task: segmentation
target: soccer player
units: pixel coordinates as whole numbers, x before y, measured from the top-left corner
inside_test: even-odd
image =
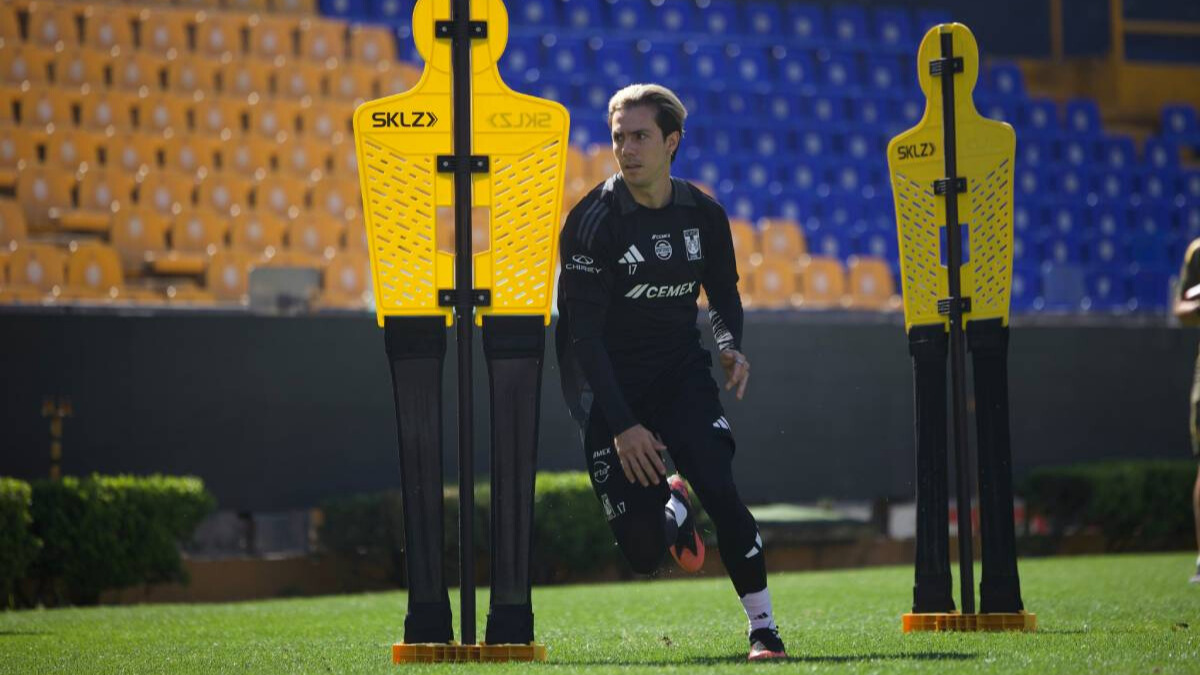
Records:
[[[1180,292],[1175,302],[1174,313],[1185,326],[1200,326],[1200,239],[1195,239],[1188,247],[1180,276]],[[1200,357],[1198,357],[1191,396],[1191,406],[1190,423],[1193,456],[1200,461]],[[1198,471],[1196,483],[1193,488],[1193,507],[1198,549],[1200,549],[1200,471]],[[1195,573],[1189,581],[1194,584],[1200,584],[1200,557],[1198,557]]]
[[[721,557],[749,620],[750,659],[783,658],[786,652],[773,618],[761,538],[755,520],[740,498],[731,474],[735,443],[711,373],[712,357],[700,343],[697,300],[702,287],[707,294],[714,338],[727,379],[725,387],[744,397],[751,365],[741,350],[743,315],[729,221],[722,207],[693,185],[669,173],[683,135],[686,110],[675,94],[661,85],[636,84],[618,91],[609,102],[608,117],[613,149],[620,171],[592,190],[571,210],[562,233],[556,342],[565,398],[579,425],[590,479],[623,555],[636,573],[653,574],[667,550],[685,572],[699,571],[706,554],[689,498],[689,482],[715,524]],[[669,454],[679,473],[667,477],[662,452]]]

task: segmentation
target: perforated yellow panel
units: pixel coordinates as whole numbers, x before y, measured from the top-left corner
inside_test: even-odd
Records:
[[[963,24],[943,24],[930,29],[922,41],[917,61],[920,84],[928,99],[923,117],[915,127],[894,137],[887,148],[896,209],[906,327],[941,323],[948,326],[948,317],[937,313],[937,300],[949,297],[946,269],[941,263],[941,232],[946,220],[945,197],[934,194],[934,181],[945,177],[945,166],[941,78],[930,76],[929,63],[941,56],[940,33],[951,32],[955,55],[963,58],[963,72],[955,76],[955,113],[958,175],[967,179],[967,191],[958,194],[958,217],[967,230],[968,254],[959,271],[963,296],[971,298],[971,311],[964,314],[964,321],[1000,318],[1007,325],[1011,292],[1013,171],[1016,135],[1009,125],[983,118],[976,110],[971,95],[978,77],[978,47],[972,34]]]
[[[433,38],[435,21],[451,19],[451,0],[419,0],[413,12],[415,46],[427,62],[420,81],[411,91],[364,104],[355,112],[354,123],[380,325],[387,315],[444,314],[450,323],[453,309],[438,307],[436,290],[453,287],[453,255],[437,252],[434,233],[437,207],[453,206],[453,174],[434,172],[435,156],[454,154],[451,90],[451,41]],[[474,288],[492,290],[490,306],[476,309],[477,324],[485,314],[540,314],[549,322],[570,119],[565,108],[557,103],[513,92],[501,79],[496,66],[507,42],[508,16],[501,0],[471,0],[471,20],[488,22],[488,38],[472,41],[472,154],[486,156],[490,163],[488,174],[473,174],[473,207],[490,207],[489,250],[473,256]]]

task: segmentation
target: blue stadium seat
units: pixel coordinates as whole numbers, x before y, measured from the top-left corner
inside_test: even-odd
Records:
[[[1107,236],[1097,234],[1083,238],[1083,245],[1084,254],[1089,263],[1093,265],[1121,265],[1129,262],[1128,249],[1128,237]]]
[[[996,62],[990,67],[988,81],[992,91],[999,95],[1009,97],[1021,97],[1025,96],[1025,90],[1022,72],[1016,64],[1009,62]]]
[[[552,80],[541,80],[538,85],[533,88],[533,93],[538,97],[558,102],[566,105],[571,102],[571,88],[568,83]]]
[[[510,18],[514,27],[528,27],[545,28],[559,25],[560,19],[557,12],[558,8],[561,3],[554,0],[520,0],[522,1],[513,5],[510,10]]]
[[[1044,302],[1043,309],[1047,311],[1079,311],[1087,294],[1087,290],[1084,270],[1081,265],[1072,263],[1060,264],[1046,261],[1041,267],[1042,297]]]
[[[507,45],[498,65],[503,78],[511,83],[524,82],[528,70],[540,68],[542,59],[542,46],[539,40],[533,37],[510,37]]]
[[[604,117],[596,118],[590,115],[572,117],[570,132],[570,141],[573,145],[583,148],[593,144],[602,145],[610,145],[609,131]]]
[[[882,151],[876,144],[874,137],[864,132],[851,130],[847,132],[842,139],[843,143],[842,155],[858,162],[869,162],[878,158]]]
[[[689,74],[700,81],[717,82],[723,81],[727,76],[728,59],[723,48],[715,44],[697,45],[693,43],[684,45],[686,66],[689,70]]]
[[[610,97],[614,91],[605,83],[587,81],[582,85],[581,98],[581,103],[588,108],[594,111],[598,111],[603,115],[607,113],[607,104]]]
[[[543,58],[541,70],[548,76],[566,80],[576,78],[582,81],[590,70],[590,65],[586,60],[589,54],[584,40],[580,38],[561,38],[551,34],[543,37]]]
[[[818,65],[818,83],[826,89],[844,95],[850,87],[859,87],[862,82],[857,60],[852,53],[838,52],[824,52],[819,56]]]
[[[406,24],[411,24],[414,0],[370,0],[367,4],[367,15],[369,20],[378,23],[384,23],[389,25]]]
[[[823,44],[826,40],[827,32],[825,14],[822,6],[800,2],[787,2],[785,6],[785,34],[789,39],[803,44],[814,45]]]
[[[1100,142],[1100,157],[1102,162],[1111,169],[1120,170],[1131,169],[1137,164],[1137,158],[1133,139],[1127,136],[1107,136]]]
[[[1175,104],[1162,107],[1161,117],[1162,135],[1168,138],[1193,138],[1200,135],[1200,123],[1197,118],[1197,112],[1192,106],[1185,104]]]
[[[856,199],[860,198],[861,189],[866,180],[865,171],[858,162],[835,161],[826,164],[826,180],[833,191],[833,194]]]
[[[1064,116],[1065,128],[1074,134],[1092,136],[1102,134],[1102,127],[1098,105],[1094,100],[1081,98],[1068,101],[1064,109]]]
[[[825,125],[840,124],[847,118],[847,100],[833,93],[829,95],[821,95],[809,99],[808,112],[811,118]]]
[[[790,189],[810,198],[819,191],[819,186],[823,185],[825,180],[825,174],[823,162],[810,160],[793,161],[783,178]]]
[[[1129,231],[1133,234],[1144,234],[1156,236],[1163,236],[1172,229],[1173,221],[1170,207],[1163,204],[1141,203],[1134,211]]]
[[[1080,200],[1067,200],[1050,208],[1047,214],[1051,230],[1058,236],[1065,236],[1078,235],[1085,231],[1085,226],[1081,208],[1078,205]]]
[[[1057,108],[1053,100],[1043,99],[1030,99],[1021,102],[1021,109],[1018,113],[1019,126],[1018,133],[1047,134],[1055,134],[1058,130]]]
[[[1127,276],[1122,265],[1107,265],[1105,266],[1090,266],[1085,276],[1086,292],[1086,308],[1090,311],[1113,311],[1127,309],[1130,299],[1130,290]]]
[[[882,92],[888,92],[907,85],[902,78],[899,61],[895,57],[884,55],[877,55],[866,58],[866,83],[868,91],[872,89]]]
[[[729,85],[744,87],[751,87],[767,84],[770,78],[770,72],[767,52],[760,48],[752,46],[742,47],[735,46],[730,48],[728,73],[730,77]]]
[[[1173,139],[1159,138],[1150,138],[1145,142],[1143,152],[1143,162],[1148,166],[1155,168],[1176,168],[1179,163],[1179,146]]]
[[[1043,171],[1035,168],[1018,166],[1015,170],[1014,181],[1014,195],[1018,201],[1022,196],[1036,199],[1050,192],[1047,186],[1048,180]]]
[[[869,92],[858,98],[855,105],[850,107],[850,120],[863,128],[879,134],[882,130],[884,121],[893,117],[889,98],[884,95],[873,94]]]
[[[925,103],[923,98],[918,98],[915,96],[906,96],[899,101],[897,106],[898,120],[901,120],[902,127],[900,130],[917,124],[920,120],[924,112]]]
[[[1045,261],[1060,264],[1081,264],[1085,259],[1085,247],[1081,237],[1066,235],[1052,235],[1039,238],[1038,243]]]
[[[943,10],[918,10],[915,17],[916,21],[915,25],[921,37],[932,27],[939,24],[953,22],[954,19],[951,13]]]
[[[1193,169],[1183,170],[1179,175],[1178,192],[1190,203],[1200,203],[1200,171]]]
[[[1069,136],[1062,139],[1059,144],[1060,162],[1071,167],[1082,167],[1094,165],[1095,159],[1094,142],[1090,139],[1085,137]]]
[[[649,11],[653,10],[645,0],[608,0],[609,24],[611,29],[624,32],[642,30],[650,24],[649,17]]]
[[[1134,172],[1135,188],[1143,201],[1149,203],[1164,203],[1173,199],[1177,191],[1177,177],[1174,171],[1167,169],[1139,169]]]
[[[977,108],[981,115],[989,119],[1005,122],[1011,124],[1016,124],[1017,118],[1017,107],[1014,101],[1007,97],[983,94],[976,96]]]
[[[1128,209],[1118,202],[1106,202],[1092,209],[1092,231],[1106,237],[1120,237],[1132,231]]]
[[[801,223],[812,211],[811,200],[807,194],[791,190],[785,190],[774,203],[776,207],[773,213],[767,213],[777,217],[787,218]]]
[[[677,78],[682,74],[679,68],[680,58],[672,52],[674,46],[668,43],[662,46],[658,46],[645,53],[639,52],[639,58],[644,70],[645,79],[657,82],[671,81]],[[646,41],[639,41],[639,46],[646,43]]]
[[[723,38],[741,33],[741,28],[738,23],[738,16],[737,5],[730,0],[709,0],[708,6],[699,8],[699,22],[702,30],[714,37]]]
[[[319,0],[319,7],[321,14],[332,17],[359,20],[366,20],[368,16],[367,0]]]
[[[751,146],[760,157],[772,158],[789,150],[786,132],[779,133],[772,129],[758,127],[750,131]]]
[[[831,41],[843,49],[863,49],[870,43],[870,33],[867,28],[866,12],[862,7],[854,5],[835,5],[830,8],[828,24]]]
[[[1091,191],[1100,198],[1111,201],[1127,198],[1132,190],[1132,183],[1131,172],[1124,170],[1101,170],[1091,172]]]
[[[586,29],[595,30],[602,26],[603,0],[573,0],[563,6],[563,18],[568,27],[581,30]]]
[[[1027,312],[1035,308],[1041,300],[1040,276],[1036,265],[1028,263],[1018,264],[1014,263],[1012,274],[1011,303],[1011,309],[1020,312]]]
[[[1018,199],[1014,201],[1013,211],[1014,229],[1016,233],[1032,234],[1034,227],[1034,221],[1037,216],[1034,212],[1036,208],[1026,203],[1027,200]]]
[[[807,125],[797,130],[796,143],[799,154],[812,158],[823,158],[830,149],[828,132],[819,126]]]
[[[664,2],[650,10],[652,17],[651,25],[657,25],[660,30],[672,34],[680,34],[695,31],[697,18],[695,5],[690,2]]]
[[[779,5],[775,2],[758,0],[742,4],[743,14],[742,24],[747,34],[760,37],[767,37],[775,35],[781,28],[783,19]]]
[[[895,228],[883,228],[872,226],[860,226],[855,228],[856,232],[855,239],[856,244],[854,250],[858,254],[882,258],[892,262],[898,260],[898,247],[897,234]]]
[[[1191,239],[1200,237],[1200,203],[1192,203],[1179,208],[1175,213],[1176,218],[1175,227],[1175,231],[1182,233],[1186,238]]]
[[[1168,266],[1180,263],[1182,259],[1174,260],[1171,255],[1170,244],[1172,243],[1165,231],[1151,233],[1145,232],[1139,232],[1131,236],[1129,240],[1129,252],[1131,260],[1142,265],[1159,266]]]
[[[1033,168],[1038,168],[1050,164],[1053,160],[1053,142],[1035,136],[1023,137],[1017,136],[1017,161],[1019,166],[1027,166]]]
[[[810,88],[817,83],[816,70],[812,56],[810,52],[795,48],[788,48],[781,53],[773,52],[774,80],[777,84],[777,89],[793,92],[798,92],[802,89]]]
[[[1136,263],[1131,265],[1127,278],[1131,286],[1131,295],[1139,311],[1162,311],[1167,308],[1170,291],[1169,281],[1172,273],[1169,267],[1158,267]]]
[[[768,160],[749,158],[738,165],[736,173],[739,187],[744,186],[756,191],[766,190],[771,183],[778,183],[774,175],[774,164]]]
[[[1090,183],[1086,169],[1072,167],[1054,171],[1052,175],[1054,182],[1055,194],[1061,198],[1071,200],[1081,200],[1087,193]]]
[[[917,44],[917,37],[913,35],[913,18],[908,10],[900,8],[879,8],[874,11],[874,29],[873,34],[876,45],[889,52],[906,54],[912,52]]]
[[[609,39],[591,38],[588,42],[588,46],[591,53],[591,62],[594,68],[611,83],[626,83],[631,80],[634,73],[633,57],[634,53],[633,44],[627,41],[615,38]]]
[[[763,102],[763,114],[774,124],[785,126],[793,122],[801,116],[801,107],[797,98],[777,89],[775,92],[766,96]]]

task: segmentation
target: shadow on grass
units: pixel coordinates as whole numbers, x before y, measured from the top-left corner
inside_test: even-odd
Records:
[[[802,654],[790,655],[785,659],[760,661],[763,665],[797,663],[849,663],[880,660],[893,661],[963,661],[979,658],[976,654],[940,652],[905,654],[884,654],[874,653],[854,655],[806,655]],[[744,654],[725,656],[709,656],[674,658],[667,654],[662,657],[634,659],[620,662],[593,660],[565,660],[550,665],[602,665],[614,668],[654,665],[679,665],[684,664],[707,665],[717,665],[735,663],[744,663],[748,660]]]
[[[11,630],[0,629],[0,637],[32,636],[40,636],[51,635],[52,633],[45,631],[33,631]]]

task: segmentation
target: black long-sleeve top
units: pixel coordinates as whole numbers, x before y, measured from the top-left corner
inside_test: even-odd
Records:
[[[672,199],[666,206],[655,210],[637,204],[619,173],[591,191],[569,214],[560,237],[559,319],[556,340],[564,394],[575,418],[582,423],[590,417],[593,404],[597,404],[614,436],[640,423],[634,412],[636,405],[689,368],[712,367],[711,355],[703,348],[697,323],[699,294],[702,286],[708,298],[710,320],[718,349],[740,349],[744,314],[737,288],[738,278],[728,217],[721,206],[690,183],[672,177]]]

